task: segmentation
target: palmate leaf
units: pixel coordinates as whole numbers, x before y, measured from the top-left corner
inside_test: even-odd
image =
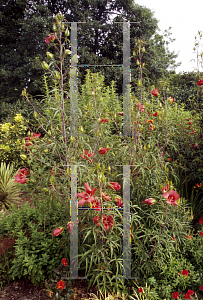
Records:
[[[20,199],[19,195],[20,193],[20,189],[14,181],[15,181],[15,178],[13,178],[13,165],[8,164],[7,167],[5,162],[1,162],[0,171],[0,209],[2,210],[9,209],[11,206],[11,204],[18,204],[18,202]]]

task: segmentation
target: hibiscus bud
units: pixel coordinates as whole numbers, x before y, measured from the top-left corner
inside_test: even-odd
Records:
[[[70,138],[71,143],[72,142],[76,139],[72,136]]]
[[[142,85],[142,83],[140,79],[139,78],[137,84],[140,88]]]
[[[176,102],[174,109],[175,113],[177,110],[177,104]]]
[[[109,165],[108,169],[109,173],[111,171],[111,167]]]
[[[64,30],[65,26],[63,22],[61,25],[61,29]]]
[[[27,156],[23,154],[20,155],[20,156],[23,160],[27,159]]]
[[[145,47],[144,48],[143,46],[142,51],[145,52]]]
[[[139,67],[140,64],[138,59],[137,59],[136,63]]]
[[[46,52],[47,56],[49,59],[53,59],[54,58],[54,54],[50,53],[51,52]]]
[[[49,68],[49,66],[44,60],[41,65],[42,65],[43,69],[48,70]]]
[[[69,36],[70,34],[68,27],[67,27],[65,32],[65,36]]]
[[[65,49],[65,55],[68,56],[72,53],[71,52],[69,49]]]
[[[151,147],[150,142],[148,145],[149,150]]]
[[[60,75],[58,71],[55,71],[55,76],[59,81],[60,79]]]
[[[55,22],[53,25],[53,31],[57,31],[57,27]]]
[[[144,150],[147,150],[147,148],[145,144],[144,146]]]

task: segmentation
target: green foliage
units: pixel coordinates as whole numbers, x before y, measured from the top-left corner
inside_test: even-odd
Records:
[[[64,235],[61,239],[53,236],[53,231],[61,221],[67,219],[67,211],[58,203],[54,206],[54,210],[46,209],[46,229],[44,234],[43,229],[43,224],[40,223],[40,218],[39,218],[35,208],[29,208],[27,202],[22,208],[22,210],[19,210],[12,205],[12,215],[8,216],[5,214],[0,220],[0,234],[5,238],[9,234],[11,238],[15,238],[15,243],[12,248],[12,252],[13,254],[9,260],[9,265],[6,266],[7,274],[7,279],[12,280],[23,277],[30,279],[35,285],[42,285],[45,279],[52,277],[52,268],[56,268],[60,263],[62,258],[69,256],[69,237],[67,240],[67,231],[64,229]],[[6,251],[4,263],[7,261],[10,253]],[[6,267],[1,260],[1,269]]]
[[[0,171],[0,210],[2,210],[9,209],[13,203],[18,203],[18,202],[20,199],[20,189],[14,181],[15,181],[15,178],[13,178],[13,165],[7,165],[3,162],[1,162]]]

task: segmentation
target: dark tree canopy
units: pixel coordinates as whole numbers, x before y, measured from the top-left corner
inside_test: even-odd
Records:
[[[43,94],[42,82],[41,77],[44,73],[41,64],[43,60],[47,61],[46,55],[47,45],[44,41],[48,34],[53,32],[52,25],[54,21],[54,16],[59,12],[63,14],[68,22],[82,22],[87,21],[87,23],[78,23],[78,51],[79,59],[78,64],[89,64],[94,65],[111,64],[123,64],[123,25],[114,23],[126,21],[140,22],[136,24],[131,23],[131,30],[130,34],[131,42],[131,56],[134,45],[135,38],[140,38],[147,42],[146,47],[146,52],[142,60],[146,62],[146,74],[151,80],[155,80],[167,74],[167,68],[170,66],[175,66],[175,61],[176,55],[167,51],[166,46],[165,37],[157,34],[158,22],[153,16],[152,10],[134,4],[132,0],[117,0],[113,1],[101,0],[94,1],[82,0],[77,1],[73,0],[70,1],[56,0],[47,1],[39,0],[32,1],[28,0],[14,0],[10,1],[2,0],[0,7],[0,83],[1,93],[0,97],[1,101],[14,102],[21,98],[21,92],[26,85],[28,92],[37,99],[39,95]],[[105,83],[115,80],[116,82],[117,93],[122,94],[122,67],[90,67],[91,72],[96,72],[100,71],[105,77]],[[136,80],[139,74],[138,68],[136,64],[136,60],[132,57],[131,62],[131,78]],[[79,67],[78,83],[84,83],[84,77],[86,73],[86,68]],[[110,22],[110,16],[115,18]]]

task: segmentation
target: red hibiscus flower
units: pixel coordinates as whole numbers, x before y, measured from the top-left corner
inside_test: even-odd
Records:
[[[26,141],[25,146],[28,146],[32,144],[28,142],[27,142]]]
[[[190,235],[186,235],[186,238],[190,239],[191,241],[192,239],[192,237]]]
[[[65,282],[61,280],[57,283],[57,288],[60,289],[64,289],[65,287]]]
[[[184,294],[185,299],[191,299],[190,295],[186,293],[187,294]]]
[[[119,112],[118,114],[122,116],[123,116],[123,112]]]
[[[201,291],[203,292],[203,286],[200,286]]]
[[[118,198],[116,198],[117,202],[117,206],[120,207],[122,207],[123,206],[122,199]]]
[[[187,121],[189,121],[188,117],[186,120]]]
[[[194,145],[194,147],[195,149],[198,145],[196,142]]]
[[[93,202],[94,200],[93,195],[94,195],[96,190],[98,189],[96,188],[95,187],[92,191],[91,189],[88,184],[88,183],[83,184],[85,185],[85,188],[86,192],[82,192],[77,194],[77,196],[83,198],[77,203],[80,205],[82,205],[86,202]]]
[[[99,201],[97,201],[97,197],[95,195],[95,198],[93,202],[92,203],[92,208],[93,208],[97,211],[101,211],[101,207],[100,206],[101,202]]]
[[[144,112],[144,105],[142,105],[139,101],[137,104],[137,109],[143,112]]]
[[[187,293],[189,295],[193,295],[194,293],[194,291],[192,290],[188,290]]]
[[[174,235],[173,237],[172,235],[172,239],[175,241]]]
[[[56,35],[48,35],[50,36],[46,38],[45,41],[48,45],[49,43],[54,41],[56,37],[54,36]]]
[[[105,154],[108,150],[109,152],[109,148],[101,148],[99,151],[100,154]]]
[[[202,236],[203,236],[203,232],[198,233]]]
[[[32,138],[36,138],[35,137],[39,138],[41,135],[41,133],[37,134],[34,132],[32,136]]]
[[[109,182],[110,186],[108,184],[109,188],[116,190],[118,190],[122,187],[118,184],[120,183],[115,182],[111,182],[110,184]]]
[[[158,114],[158,112],[156,112],[152,115],[156,117]]]
[[[103,224],[106,232],[109,228],[109,227],[113,227],[114,223],[113,221],[112,221],[114,217],[112,216],[108,216],[108,217],[104,215],[103,218]]]
[[[151,91],[151,94],[155,96],[156,97],[160,96],[159,95],[159,93],[158,89],[155,89]]]
[[[109,122],[109,120],[107,119],[101,119],[100,122],[102,123]]]
[[[28,175],[28,171],[24,168],[23,169],[19,169],[21,170],[15,175],[15,180],[14,182],[23,184],[27,182],[28,179],[25,177]]]
[[[138,292],[141,293],[145,292],[144,291],[143,288],[138,288]]]
[[[203,79],[200,79],[197,83],[197,85],[201,86],[202,84],[203,86]]]
[[[162,188],[162,192],[165,193],[169,191],[169,184],[167,184],[167,186]]]
[[[67,266],[68,264],[67,260],[65,259],[67,258],[62,258],[62,265]]]
[[[58,227],[60,228],[56,228],[53,232],[53,235],[56,236],[58,236],[62,231],[63,233],[63,227]]]
[[[178,292],[174,292],[172,295],[172,296],[174,299],[178,299],[179,297],[179,296]]]
[[[203,224],[203,217],[201,217],[199,221],[199,224]]]
[[[81,157],[85,159],[92,157],[90,156],[94,156],[97,154],[92,153],[88,153],[88,150],[85,150],[84,155],[81,154]],[[94,160],[90,159],[90,163],[91,162]]]
[[[69,229],[69,233],[71,233],[73,229],[73,222],[68,222],[68,224],[67,225]]]
[[[103,193],[102,191],[102,198],[106,199],[107,201],[111,201],[109,200],[113,197],[107,196],[107,193]]]
[[[187,277],[189,273],[187,269],[186,271],[185,268],[182,272],[183,275],[185,275],[185,279]]]
[[[93,219],[94,223],[98,226],[100,225],[99,221],[101,221],[100,217],[99,216],[95,216]]]
[[[163,196],[166,200],[167,199],[166,203],[168,204],[177,205],[179,204],[176,202],[179,198],[179,194],[175,191],[171,190],[173,191],[169,191],[168,193],[163,193],[162,197]]]
[[[152,198],[148,198],[150,199],[147,199],[143,201],[142,202],[142,203],[146,203],[147,205],[151,205],[155,203],[156,201],[156,200]]]

